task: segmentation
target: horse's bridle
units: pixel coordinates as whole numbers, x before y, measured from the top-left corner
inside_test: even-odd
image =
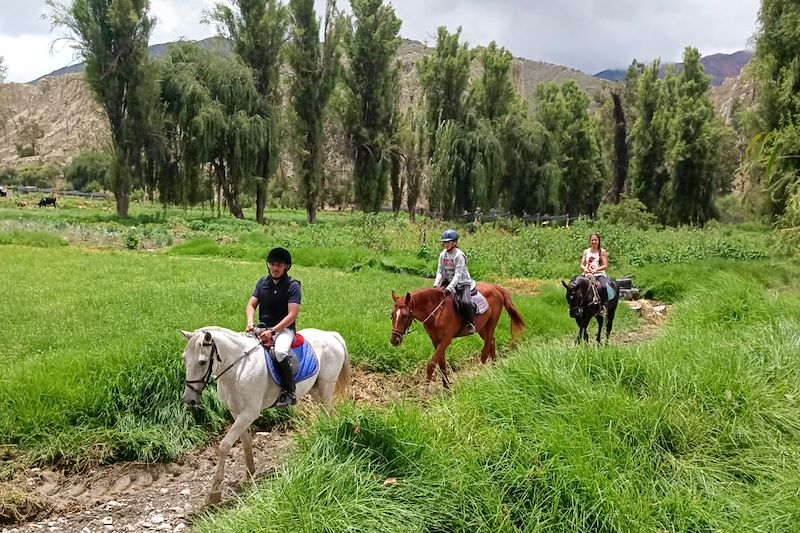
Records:
[[[412,319],[409,323],[405,330],[406,331],[401,332],[393,327],[391,331],[392,335],[397,335],[402,342],[403,337],[409,333],[414,320],[413,314],[409,309],[409,314],[411,314]],[[444,303],[446,301],[446,297],[442,299],[442,300],[421,323],[423,325],[435,314]]]
[[[580,302],[575,306],[570,306],[571,311],[577,308],[576,316],[578,317],[582,316],[584,309],[585,304],[587,303],[587,297],[591,296],[593,291],[590,285],[585,292],[584,292]],[[589,284],[594,283],[594,279],[588,279]],[[577,285],[574,289],[578,289]]]
[[[206,371],[202,379],[196,380],[184,380],[186,386],[198,394],[201,394],[203,390],[210,382],[213,371],[214,358],[220,363],[222,363],[217,346],[212,339],[211,341],[202,343],[201,346],[206,347],[211,346],[211,352]],[[254,347],[244,352],[244,353],[215,377],[218,379],[230,370],[234,366],[244,358],[254,351],[258,347],[262,345],[259,341]],[[198,389],[193,385],[197,383],[203,383]]]

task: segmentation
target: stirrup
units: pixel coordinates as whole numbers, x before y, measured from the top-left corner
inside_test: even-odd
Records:
[[[476,329],[473,323],[468,323],[465,328],[466,333],[469,335],[476,333]]]
[[[601,305],[598,314],[598,316],[602,317],[606,317],[607,313],[607,306],[605,305]]]

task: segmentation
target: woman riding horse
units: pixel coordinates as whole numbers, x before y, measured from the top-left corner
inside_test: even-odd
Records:
[[[619,297],[619,290],[615,281],[606,276],[606,270],[608,263],[608,253],[602,248],[599,234],[593,233],[590,237],[590,247],[583,251],[580,264],[583,274],[572,279],[569,284],[562,282],[566,290],[566,297],[570,310],[570,316],[575,319],[579,329],[578,337],[576,342],[584,341],[588,342],[588,334],[587,330],[589,323],[593,317],[597,318],[598,324],[597,342],[600,342],[604,318],[607,318],[606,329],[606,341],[610,336]]]

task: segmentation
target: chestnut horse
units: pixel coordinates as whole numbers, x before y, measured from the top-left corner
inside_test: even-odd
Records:
[[[467,335],[462,318],[456,310],[452,296],[445,296],[442,288],[419,289],[400,298],[392,291],[395,304],[392,314],[392,329],[390,341],[393,346],[399,346],[414,320],[420,321],[435,347],[435,351],[427,367],[426,379],[430,384],[437,363],[441,371],[444,388],[450,388],[446,368],[445,353],[453,338]],[[489,357],[496,360],[496,349],[494,335],[502,309],[505,307],[511,319],[511,329],[512,339],[516,339],[525,328],[525,324],[513,304],[509,291],[497,285],[486,283],[477,283],[477,289],[486,299],[489,306],[487,311],[475,317],[474,324],[477,332],[485,342],[481,351],[481,363],[485,363]]]

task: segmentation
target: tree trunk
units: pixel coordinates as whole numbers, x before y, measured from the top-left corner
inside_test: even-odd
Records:
[[[308,218],[308,224],[315,224],[317,220],[317,207],[314,201],[309,201],[306,206]]]
[[[620,96],[618,93],[614,92],[612,96],[614,107],[613,111],[615,124],[614,137],[615,154],[614,177],[614,181],[612,191],[612,203],[618,204],[622,194],[626,193],[628,162],[627,131],[625,118]]]
[[[256,221],[260,224],[265,224],[265,216],[264,218],[266,199],[266,191],[267,187],[265,178],[257,183],[256,196]]]
[[[393,150],[391,153],[391,160],[390,177],[392,193],[392,208],[395,219],[398,217],[402,204],[402,199],[404,187],[404,182],[401,170],[402,170],[402,157],[398,150]]]
[[[226,194],[226,199],[230,210],[232,215],[236,218],[240,219],[244,219],[243,211],[239,203],[238,196],[233,193],[229,194]]]
[[[130,198],[130,170],[124,160],[116,154],[114,162],[115,167],[113,177],[113,190],[116,200],[117,215],[121,218],[127,218]]]

